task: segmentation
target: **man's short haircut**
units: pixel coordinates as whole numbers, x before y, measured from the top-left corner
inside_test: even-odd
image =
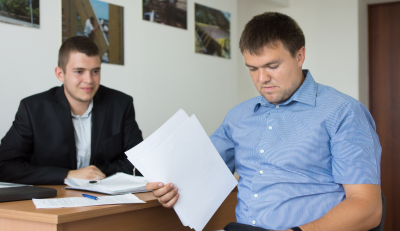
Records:
[[[295,57],[298,50],[305,46],[305,38],[303,32],[295,20],[288,16],[277,12],[266,12],[262,14],[254,16],[246,25],[240,39],[239,46],[241,53],[248,52],[252,55],[260,55],[265,47],[276,48],[278,41],[282,42],[283,46],[290,52],[292,57]]]
[[[75,52],[82,53],[90,57],[96,56],[100,57],[99,58],[101,62],[101,59],[97,45],[89,38],[84,36],[75,36],[67,39],[62,45],[59,50],[58,65],[58,67],[62,68],[62,69],[65,74],[66,70],[66,66],[69,60],[70,54]]]

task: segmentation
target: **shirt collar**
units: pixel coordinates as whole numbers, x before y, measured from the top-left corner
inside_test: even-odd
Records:
[[[81,118],[79,117],[85,118],[89,117],[90,113],[91,114],[93,107],[93,98],[90,103],[86,112],[81,116],[73,114],[72,110],[71,112],[71,116],[75,118]]]
[[[311,106],[315,107],[316,101],[317,84],[313,78],[309,70],[302,70],[304,77],[305,75],[305,79],[304,81],[297,91],[287,100],[279,104],[280,105],[286,105],[294,101],[300,102]],[[269,102],[262,96],[260,96],[258,101],[255,106],[254,111],[255,112],[257,111],[260,106],[267,106],[273,105],[273,104]]]

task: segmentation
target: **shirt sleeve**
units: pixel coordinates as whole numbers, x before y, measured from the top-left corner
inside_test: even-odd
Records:
[[[375,125],[371,115],[364,105],[357,101],[352,101],[344,105],[338,114],[337,120],[333,130],[331,139],[332,169],[333,178],[336,183],[345,184],[375,184],[380,185],[380,172],[381,148]]]
[[[33,137],[34,135],[28,111],[23,100],[21,102],[13,123],[10,129],[2,140],[0,146],[0,181],[27,184],[38,184],[47,185],[51,184],[56,185],[63,184],[64,180],[68,173],[69,169],[51,166],[38,166],[30,164],[33,155],[34,149]]]
[[[210,137],[211,140],[221,157],[224,161],[232,173],[234,173],[235,169],[234,147],[234,143],[231,136],[231,132],[230,131],[228,122],[230,117],[229,112],[228,114],[221,125],[218,128]]]

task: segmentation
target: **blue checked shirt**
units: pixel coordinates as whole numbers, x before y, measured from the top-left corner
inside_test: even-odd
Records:
[[[380,184],[380,165],[381,149],[374,122],[368,110],[358,101],[332,88],[316,83],[308,70],[304,70],[303,75],[307,77],[298,90],[287,100],[277,105],[270,103],[262,96],[255,97],[242,103],[229,111],[222,124],[210,138],[223,159],[232,172],[236,170],[240,177],[238,185],[238,203],[236,207],[237,222],[275,230],[283,230],[308,223],[320,218],[345,198],[345,193],[342,184]]]

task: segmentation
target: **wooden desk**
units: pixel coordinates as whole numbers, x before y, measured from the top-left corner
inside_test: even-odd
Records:
[[[178,217],[173,209],[167,209],[163,208],[152,194],[151,192],[135,194],[140,199],[146,201],[146,204],[107,205],[83,207],[54,209],[37,209],[31,200],[0,203],[0,230],[9,231],[24,231],[28,230],[33,231],[96,231],[111,230],[116,231],[147,230],[164,230],[168,231],[191,230],[191,229],[182,225]],[[230,222],[236,221],[234,209],[237,203],[237,189],[235,188],[214,215],[207,225],[204,230],[216,230],[221,229]],[[43,186],[57,189],[58,193],[58,198],[67,197],[81,197],[82,191],[67,190],[62,186]],[[102,194],[90,193],[94,195],[105,196]]]

